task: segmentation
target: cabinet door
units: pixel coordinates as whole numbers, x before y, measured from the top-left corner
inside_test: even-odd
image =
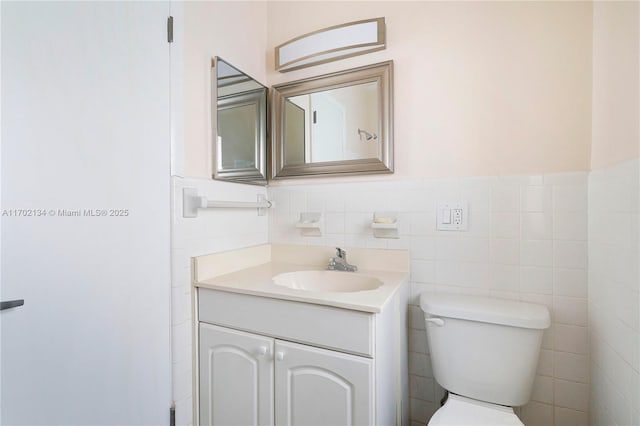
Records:
[[[273,339],[203,323],[200,323],[199,350],[199,417],[200,425],[240,425],[244,426],[255,425],[273,425]]]
[[[276,341],[275,354],[275,364],[276,424],[298,426],[325,426],[358,425],[369,426],[375,423],[373,411],[373,361],[367,358],[286,342]]]

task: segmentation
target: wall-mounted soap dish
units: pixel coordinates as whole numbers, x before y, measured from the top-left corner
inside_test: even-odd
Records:
[[[398,227],[397,212],[375,212],[373,216],[373,221],[371,226],[373,230],[374,237],[379,238],[399,238],[398,231]]]
[[[299,229],[302,236],[321,236],[323,231],[323,218],[322,213],[316,212],[304,212],[300,214],[300,218],[295,226]]]

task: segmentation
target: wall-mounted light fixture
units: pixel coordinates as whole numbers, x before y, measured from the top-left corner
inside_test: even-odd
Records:
[[[385,22],[384,18],[367,19],[334,26],[306,34],[295,38],[280,45],[275,48],[276,71],[285,72],[381,50],[386,48]]]

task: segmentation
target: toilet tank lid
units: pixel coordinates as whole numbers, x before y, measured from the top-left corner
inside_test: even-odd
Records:
[[[525,328],[536,329],[547,329],[551,323],[548,309],[542,305],[502,299],[471,295],[425,292],[420,295],[420,306],[426,314],[448,318],[453,318]]]

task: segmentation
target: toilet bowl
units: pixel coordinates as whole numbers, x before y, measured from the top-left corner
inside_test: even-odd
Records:
[[[458,426],[485,425],[523,425],[514,412],[512,407],[523,405],[529,401],[534,380],[543,332],[551,324],[547,307],[535,304],[468,295],[436,293],[423,293],[420,297],[420,305],[425,315],[425,322],[434,378],[449,394],[448,401],[433,415],[429,426],[454,425]]]
[[[524,426],[511,407],[507,407],[483,402],[453,394],[449,394],[447,401],[432,417],[427,426],[463,426],[467,425],[488,426]]]

